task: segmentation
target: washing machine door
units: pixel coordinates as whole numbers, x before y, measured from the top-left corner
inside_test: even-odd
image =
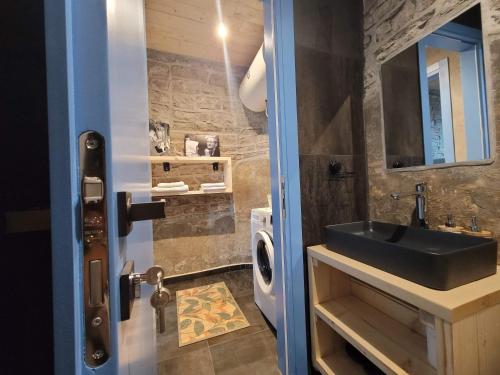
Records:
[[[261,230],[256,233],[255,238],[254,270],[259,288],[266,294],[270,294],[274,293],[273,287],[274,285],[274,251],[273,242],[269,234],[265,231]]]

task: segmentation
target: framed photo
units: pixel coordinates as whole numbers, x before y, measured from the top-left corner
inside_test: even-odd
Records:
[[[220,149],[219,136],[211,134],[202,135],[198,135],[187,134],[185,137],[185,156],[192,157],[220,157]]]
[[[167,155],[169,153],[171,144],[170,135],[170,125],[167,123],[155,120],[150,120],[149,123],[150,152],[151,156]]]

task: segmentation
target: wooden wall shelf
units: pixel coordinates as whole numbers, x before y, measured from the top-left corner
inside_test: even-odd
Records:
[[[162,163],[166,162],[182,164],[205,164],[222,163],[224,164],[231,163],[231,157],[196,157],[174,156],[151,156],[150,159],[152,163]]]
[[[174,196],[198,196],[203,195],[224,194],[231,194],[232,192],[233,191],[228,191],[227,187],[225,191],[207,192],[206,192],[199,190],[195,190],[182,193],[177,192],[169,193],[161,192],[157,192],[153,191],[151,194],[152,197],[157,198],[167,197]]]
[[[436,291],[411,282],[331,251],[321,245],[308,248],[309,285],[311,321],[312,356],[314,367],[323,374],[344,375],[364,373],[363,369],[347,355],[345,349],[346,343],[351,344],[369,360],[387,374],[421,374],[442,375],[497,374],[500,368],[500,357],[497,353],[500,342],[500,302],[497,297],[500,290],[500,274],[495,275],[448,291]]]
[[[233,192],[232,181],[232,162],[231,157],[196,157],[174,156],[151,156],[150,159],[152,164],[161,164],[165,163],[174,164],[185,164],[189,165],[206,164],[213,164],[222,165],[224,177],[224,182],[226,187],[225,191],[205,192],[201,190],[190,191],[182,193],[176,192],[169,193],[161,192],[152,192],[152,197],[183,196],[205,195],[218,194],[228,194]]]

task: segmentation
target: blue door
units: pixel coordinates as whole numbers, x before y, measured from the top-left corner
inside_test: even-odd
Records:
[[[297,107],[295,77],[295,50],[293,1],[283,0],[264,0],[265,12],[265,36],[264,40],[265,50],[269,127],[269,135],[271,168],[273,223],[275,255],[275,278],[280,281],[276,286],[277,330],[279,366],[283,374],[298,375],[307,374],[309,370],[306,319],[307,304],[305,291],[304,254],[302,239],[302,225],[298,138]]]
[[[49,118],[52,229],[53,245],[53,279],[55,362],[56,374],[152,374],[156,372],[153,311],[149,304],[150,290],[143,286],[142,299],[135,301],[130,321],[120,322],[119,288],[119,275],[126,260],[135,260],[135,271],[143,272],[153,264],[151,221],[135,223],[132,232],[126,237],[118,238],[116,192],[130,191],[135,202],[149,201],[151,181],[148,138],[147,74],[143,0],[45,0],[45,9]],[[108,249],[109,297],[109,337],[103,362],[97,366],[88,363],[87,357],[102,358],[103,351],[86,349],[86,325],[84,321],[83,252],[81,207],[82,181],[79,168],[80,159],[79,136],[88,131],[98,132],[102,137],[99,145],[104,146],[105,182],[103,195],[107,212]],[[98,186],[93,192],[98,195],[102,186],[92,180],[84,187]],[[100,263],[90,265],[91,272],[102,269]],[[91,323],[101,324],[102,320],[97,319]],[[89,298],[104,298],[93,294]],[[88,145],[91,149],[95,144],[91,141]]]

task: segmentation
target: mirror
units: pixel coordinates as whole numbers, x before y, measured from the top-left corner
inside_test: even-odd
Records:
[[[490,145],[486,94],[480,6],[477,5],[384,63],[381,68],[385,139],[386,164],[388,169],[422,166],[437,166],[464,162],[490,159]]]

